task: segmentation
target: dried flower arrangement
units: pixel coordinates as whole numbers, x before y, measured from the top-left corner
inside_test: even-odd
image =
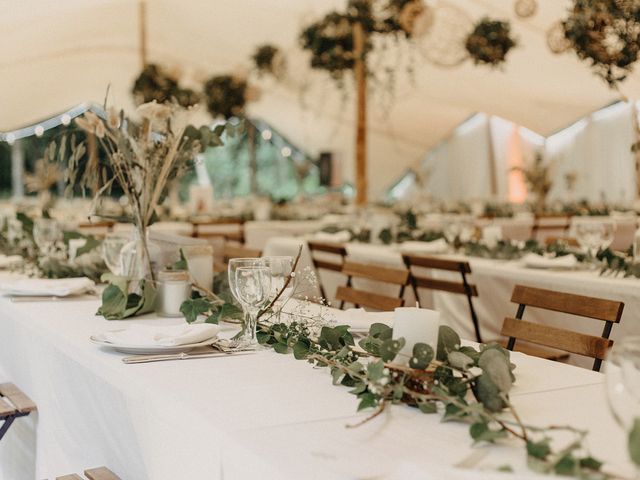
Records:
[[[473,31],[468,35],[465,45],[467,51],[471,57],[475,64],[486,64],[494,67],[500,65],[505,62],[507,53],[518,43],[511,37],[511,30],[510,25],[507,21],[492,20],[488,18],[484,18],[475,25]]]

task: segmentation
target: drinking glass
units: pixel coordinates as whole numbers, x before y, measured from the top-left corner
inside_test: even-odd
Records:
[[[594,257],[598,250],[607,248],[612,242],[615,228],[615,224],[611,221],[599,219],[594,219],[585,218],[574,220],[574,226],[576,238],[581,247],[586,250],[590,256]]]
[[[616,421],[624,430],[627,436],[633,426],[635,419],[640,417],[640,336],[630,336],[616,342],[608,355],[606,363],[606,381],[607,397],[610,409]],[[636,474],[640,474],[639,469]]]
[[[263,265],[256,265],[252,266],[242,266],[235,269],[235,275],[230,281],[231,290],[235,297],[241,304],[245,313],[246,322],[243,335],[238,342],[245,348],[257,348],[258,346],[256,327],[258,314],[269,302],[271,289],[270,273],[268,268]]]
[[[56,241],[60,238],[61,230],[57,221],[53,219],[45,218],[39,218],[34,220],[33,231],[33,237],[35,242],[40,249],[44,251],[47,251],[52,249]]]
[[[281,291],[283,292],[278,298],[274,307],[277,314],[278,322],[280,319],[281,311],[285,304],[294,294],[297,284],[297,278],[293,271],[295,259],[291,256],[270,256],[264,258],[265,265],[269,270],[271,281],[270,301],[274,301]]]
[[[103,260],[110,271],[115,275],[124,276],[126,272],[125,272],[122,260],[122,248],[131,241],[129,236],[119,233],[111,233],[106,235],[102,243],[101,250]]]
[[[461,242],[467,242],[471,240],[475,231],[473,219],[471,217],[464,215],[452,215],[444,218],[445,225],[443,233],[449,244],[454,244],[457,238]]]

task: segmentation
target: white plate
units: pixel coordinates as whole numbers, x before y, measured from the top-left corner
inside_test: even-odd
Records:
[[[161,354],[170,354],[186,352],[198,347],[207,346],[211,345],[215,342],[216,338],[212,338],[198,343],[174,346],[150,345],[135,345],[118,343],[118,344],[105,341],[98,338],[92,335],[89,340],[94,344],[111,348],[123,353],[136,355]]]

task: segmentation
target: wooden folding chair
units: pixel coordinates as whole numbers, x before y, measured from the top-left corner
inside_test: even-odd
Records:
[[[119,477],[106,467],[100,467],[98,468],[88,469],[84,471],[84,474],[88,480],[121,480]],[[71,474],[58,477],[56,477],[56,480],[85,480],[84,478],[76,474]]]
[[[328,243],[313,241],[308,241],[307,243],[310,253],[312,263],[316,272],[321,295],[322,298],[327,299],[326,290],[320,274],[320,270],[326,270],[341,273],[345,258],[347,253],[345,248],[342,244],[332,243]],[[319,259],[316,255],[317,252],[321,252],[327,254],[331,254],[338,257],[334,263],[327,258]]]
[[[258,249],[254,249],[239,245],[229,244],[225,243],[220,261],[214,261],[214,271],[220,272],[221,271],[226,271],[230,259],[235,258],[254,258],[261,257],[262,251]]]
[[[242,245],[245,243],[244,228],[244,220],[240,219],[221,219],[217,220],[203,220],[205,221],[195,220],[191,220],[192,228],[192,237],[199,238],[213,238],[217,237],[222,238],[226,241],[232,241]],[[238,225],[238,231],[220,232],[213,232],[209,233],[200,231],[202,226],[210,226],[213,225]]]
[[[404,305],[404,290],[408,282],[409,274],[408,270],[354,262],[347,260],[343,263],[342,272],[348,277],[347,285],[338,287],[336,294],[336,299],[344,303],[350,303],[357,307],[367,307],[382,311],[389,311]],[[354,288],[351,283],[353,278],[358,278],[371,280],[399,286],[400,287],[398,296],[392,296],[376,293]]]
[[[540,232],[556,232],[560,231],[564,235],[569,230],[571,222],[571,215],[567,215],[563,214],[559,215],[541,215],[535,214],[531,232],[531,239],[536,239]],[[551,224],[547,222],[551,220]]]
[[[593,371],[599,371],[608,349],[614,343],[609,338],[613,324],[620,322],[624,307],[624,302],[596,298],[524,286],[516,284],[510,301],[519,304],[515,318],[504,318],[501,334],[509,338],[506,348],[513,350],[517,339],[572,353],[594,358]],[[585,317],[606,322],[601,337],[576,332],[546,325],[542,325],[522,320],[524,312],[527,306]]]
[[[464,261],[446,259],[433,257],[413,255],[403,255],[403,259],[410,273],[410,281],[416,300],[419,299],[418,289],[423,288],[457,294],[461,294],[466,296],[472,322],[477,342],[483,343],[478,319],[473,303],[473,298],[478,296],[477,288],[474,284],[470,284],[466,275],[471,274],[471,268],[468,262]],[[460,274],[461,281],[444,280],[416,274],[412,267],[420,267],[437,270],[456,272]]]
[[[33,411],[37,410],[36,404],[12,383],[4,383],[0,385],[0,421],[4,421],[0,429],[0,441],[12,424],[17,418],[29,415]]]

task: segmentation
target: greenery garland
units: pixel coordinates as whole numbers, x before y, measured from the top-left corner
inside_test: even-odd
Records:
[[[468,36],[465,43],[465,47],[475,64],[486,64],[494,67],[500,65],[505,62],[507,53],[518,44],[511,36],[511,30],[509,22],[505,21],[492,20],[485,17],[476,24],[473,30]]]
[[[627,75],[631,72],[640,52],[640,7],[637,3],[624,0],[574,0],[573,7],[567,19],[562,22],[565,37],[580,59],[588,61],[595,73],[606,81],[610,87],[616,88],[618,84],[626,79]]]

